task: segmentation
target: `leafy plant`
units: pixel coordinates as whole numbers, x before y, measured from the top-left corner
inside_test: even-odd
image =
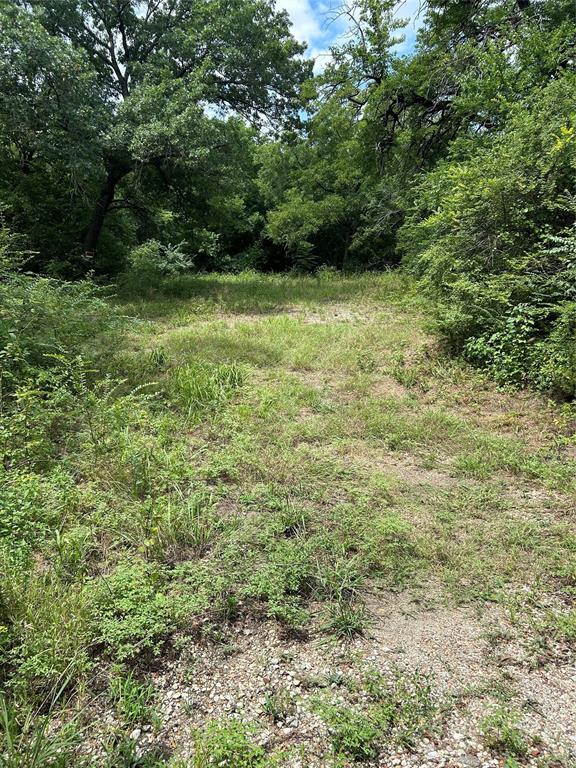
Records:
[[[525,734],[518,726],[519,716],[510,709],[498,708],[483,720],[482,727],[485,743],[488,748],[505,756],[522,758],[526,756],[529,747],[529,743]]]
[[[362,713],[346,706],[337,706],[324,704],[318,706],[318,711],[328,724],[332,746],[336,754],[344,756],[356,762],[364,762],[376,758],[378,753],[381,734],[372,720]]]
[[[192,768],[207,768],[212,765],[217,765],[223,768],[263,768],[266,764],[266,756],[265,751],[262,747],[255,744],[251,739],[254,734],[254,729],[234,720],[226,721],[211,721],[202,731],[196,732],[194,743],[194,755],[192,759]]]
[[[165,578],[161,568],[138,560],[119,564],[112,573],[94,581],[90,589],[92,601],[91,618],[96,636],[114,660],[121,662],[146,652],[157,654],[170,631],[175,625],[174,605],[164,590]]]

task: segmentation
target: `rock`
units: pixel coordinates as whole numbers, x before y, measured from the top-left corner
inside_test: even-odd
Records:
[[[458,758],[458,761],[462,768],[478,768],[482,765],[482,761],[478,757],[474,755],[466,755]]]

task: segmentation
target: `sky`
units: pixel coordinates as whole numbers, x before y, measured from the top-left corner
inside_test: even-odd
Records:
[[[307,56],[316,59],[316,69],[322,69],[322,63],[326,61],[328,48],[337,41],[346,31],[346,24],[344,20],[336,18],[336,11],[340,5],[339,0],[277,0],[277,7],[287,10],[292,21],[292,33],[300,41],[305,41],[308,45]],[[400,53],[408,52],[413,49],[418,23],[418,11],[422,0],[404,0],[398,3],[398,17],[403,18],[410,18],[409,22],[403,33],[407,39],[397,47]]]

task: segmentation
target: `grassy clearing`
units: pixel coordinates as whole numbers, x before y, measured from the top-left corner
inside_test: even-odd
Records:
[[[521,396],[499,391],[476,373],[439,356],[423,329],[426,309],[410,284],[397,274],[351,278],[210,276],[168,281],[145,298],[115,299],[125,320],[123,333],[94,340],[95,363],[65,361],[51,387],[22,394],[16,413],[2,422],[12,448],[1,477],[0,512],[0,651],[3,667],[3,744],[17,756],[5,765],[36,766],[53,764],[32,755],[34,739],[45,742],[46,725],[31,726],[32,713],[71,710],[77,734],[82,730],[82,706],[94,696],[104,696],[125,726],[111,741],[109,765],[137,765],[127,733],[140,721],[154,722],[154,694],[145,673],[189,641],[215,642],[235,620],[248,616],[279,622],[287,634],[348,640],[369,630],[371,618],[363,603],[368,591],[443,584],[448,602],[498,601],[511,610],[542,658],[551,642],[574,642],[575,537],[569,513],[575,499],[574,461],[570,456],[570,413],[535,399],[536,406],[555,420],[554,429],[540,430],[541,412],[527,413]],[[433,709],[431,702],[410,700],[407,710],[390,702],[396,693],[372,681],[378,689],[367,709],[347,711],[326,703],[318,705],[334,729],[334,758],[371,759],[389,734],[407,744]],[[212,724],[196,737],[195,765],[281,765],[237,725]],[[58,765],[81,765],[73,737],[65,729]],[[272,719],[287,702],[268,701]],[[488,398],[497,422],[486,419]],[[161,755],[148,765],[167,764]]]

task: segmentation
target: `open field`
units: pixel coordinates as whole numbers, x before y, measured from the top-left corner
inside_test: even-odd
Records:
[[[17,471],[5,472],[2,522],[18,509],[4,535],[2,615],[9,700],[2,717],[6,766],[175,766],[182,767],[347,766],[359,761],[371,766],[576,766],[576,609],[575,453],[573,412],[530,393],[502,389],[464,364],[444,358],[426,327],[428,308],[405,278],[395,273],[354,278],[270,277],[248,274],[183,278],[166,287],[170,294],[114,301],[124,319],[115,334],[95,338],[99,374],[77,362],[73,402],[43,403],[54,418],[40,429]],[[34,763],[34,743],[49,755]]]

